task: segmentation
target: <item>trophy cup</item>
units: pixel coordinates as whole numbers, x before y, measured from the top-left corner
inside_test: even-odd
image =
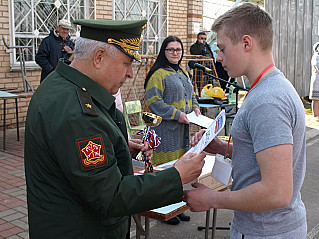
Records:
[[[155,149],[159,146],[160,142],[158,139],[157,142],[155,142],[158,137],[153,137],[152,141],[151,139],[151,135],[156,133],[154,131],[150,132],[150,127],[154,127],[159,125],[162,121],[162,117],[158,116],[155,114],[148,112],[143,112],[142,118],[146,125],[145,129],[140,133],[144,136],[142,138],[142,142],[148,141],[147,142],[149,143],[149,147],[153,149]],[[153,168],[152,164],[142,152],[140,151],[136,157],[137,160],[146,162],[145,163],[145,173],[152,172],[153,172]]]

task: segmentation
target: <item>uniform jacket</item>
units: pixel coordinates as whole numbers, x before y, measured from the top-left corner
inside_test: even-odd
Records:
[[[180,176],[174,167],[164,171],[140,176],[133,176],[132,163],[127,141],[127,133],[123,115],[115,106],[114,97],[107,91],[95,82],[75,69],[60,61],[56,69],[39,87],[33,96],[29,106],[25,129],[25,167],[27,190],[28,214],[30,238],[35,239],[67,239],[124,238],[128,230],[128,215],[134,214],[181,201],[183,192]]]
[[[152,113],[155,113],[163,118],[162,122],[157,126],[153,128],[161,138],[161,144],[154,152],[152,161],[157,165],[171,161],[180,158],[186,151],[190,139],[189,136],[189,125],[180,123],[178,121],[181,112],[188,113],[192,112],[195,108],[199,108],[195,95],[192,84],[186,71],[180,69],[176,72],[173,68],[169,67],[165,68],[160,68],[153,73],[148,82],[146,88],[146,103]]]
[[[69,35],[66,40],[63,40],[58,34],[55,29],[55,31],[50,31],[50,35],[43,39],[41,43],[35,58],[36,63],[42,68],[41,77],[41,83],[45,78],[45,77],[55,69],[60,58],[69,59],[69,58],[71,54],[63,51],[62,50],[64,46],[69,46],[73,51],[74,47],[74,43],[71,40]]]

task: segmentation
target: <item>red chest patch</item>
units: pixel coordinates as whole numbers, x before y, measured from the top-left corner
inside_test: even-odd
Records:
[[[99,167],[106,166],[107,165],[106,158],[101,136],[88,139],[82,140],[77,141],[78,146],[81,160],[81,166],[84,171]]]

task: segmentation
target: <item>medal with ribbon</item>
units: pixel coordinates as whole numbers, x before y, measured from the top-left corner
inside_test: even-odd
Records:
[[[150,129],[150,127],[154,127],[160,124],[162,120],[163,119],[155,114],[147,112],[143,112],[143,116],[142,116],[144,123],[145,121],[146,126],[145,128],[137,133],[137,135],[143,135],[142,142],[148,142],[149,148],[154,150],[158,148],[159,147],[161,138],[156,134],[154,130]],[[139,152],[139,153],[136,157],[137,160],[146,162],[145,163],[145,173],[152,172],[153,172],[153,167],[151,161],[146,157],[145,153]]]

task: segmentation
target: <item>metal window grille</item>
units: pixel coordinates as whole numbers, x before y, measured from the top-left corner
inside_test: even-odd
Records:
[[[113,19],[118,20],[128,20],[147,19],[148,23],[146,28],[143,33],[143,40],[140,51],[143,54],[157,54],[163,41],[167,37],[168,21],[168,4],[167,0],[113,0]]]

